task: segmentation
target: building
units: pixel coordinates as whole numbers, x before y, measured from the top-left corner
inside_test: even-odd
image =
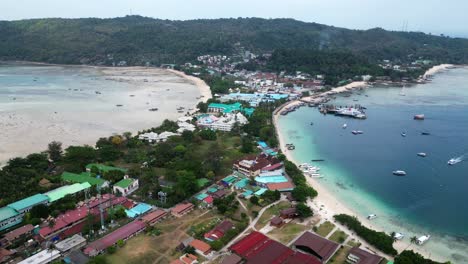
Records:
[[[284,174],[284,170],[277,170],[275,171],[263,172],[259,174],[259,175],[255,177],[255,181],[259,186],[266,187],[270,184],[279,183],[286,183],[289,181]]]
[[[195,264],[199,263],[198,260],[197,256],[196,256],[192,254],[185,254],[180,257],[180,258],[175,260],[170,263],[173,264]]]
[[[83,248],[86,244],[86,239],[81,236],[77,234],[76,234],[71,237],[63,240],[55,244],[55,248],[61,252],[62,254],[73,250]]]
[[[347,257],[346,261],[347,263],[358,264],[378,264],[382,261],[383,257],[376,255],[364,250],[357,247],[353,247],[350,251],[348,256]]]
[[[173,216],[180,217],[188,213],[194,209],[194,205],[191,203],[183,203],[177,205],[171,209],[171,213]]]
[[[241,103],[237,102],[236,103],[230,104],[215,103],[211,103],[208,105],[207,112],[210,113],[221,113],[225,114],[232,113],[236,113],[241,112],[246,114],[250,116],[251,115],[253,114],[254,109],[250,108],[243,108]]]
[[[28,224],[21,227],[11,231],[5,234],[4,237],[7,241],[9,243],[11,243],[22,236],[27,236],[31,234],[34,229],[34,227],[30,224]]]
[[[68,264],[86,264],[89,262],[89,258],[83,254],[80,250],[73,250],[75,251],[71,251],[64,259],[64,262]]]
[[[286,181],[288,182],[274,183],[267,183],[266,186],[269,190],[273,191],[277,190],[281,192],[288,192],[292,191],[295,187],[295,185],[290,181]]]
[[[198,254],[203,255],[207,255],[211,252],[211,248],[210,245],[200,240],[196,239],[195,239],[191,241],[189,245],[193,247],[197,253]]]
[[[284,264],[317,264],[322,263],[314,257],[295,251],[276,241],[271,239],[259,232],[253,231],[248,235],[235,243],[230,247],[230,251],[238,255],[244,259],[246,263],[251,264],[273,263]]]
[[[271,219],[270,224],[272,226],[279,227],[283,226],[284,222],[282,218],[277,216],[276,216]]]
[[[316,257],[323,263],[327,263],[329,260],[335,253],[339,248],[339,244],[310,232],[306,232],[298,238],[293,244],[296,249]]]
[[[201,128],[216,130],[225,131],[231,131],[235,124],[242,126],[248,123],[248,121],[246,117],[240,113],[226,113],[219,117],[211,115],[199,117],[197,121],[197,126]]]
[[[119,193],[123,196],[125,196],[129,195],[135,191],[139,188],[139,183],[138,179],[134,179],[130,178],[127,176],[125,176],[122,180],[118,182],[113,185],[113,189],[114,193]]]
[[[19,264],[44,264],[49,263],[61,257],[61,256],[59,251],[54,249],[50,250],[46,249],[18,263]]]
[[[294,218],[298,216],[297,209],[294,207],[290,207],[292,208],[287,208],[280,211],[280,217],[284,219],[293,218]]]
[[[128,217],[133,218],[142,215],[146,213],[152,209],[152,206],[148,204],[144,203],[139,203],[139,204],[130,209],[125,210],[126,213]]]
[[[168,214],[169,213],[161,209],[159,209],[149,213],[141,218],[141,220],[148,224],[153,225],[165,218]]]
[[[46,204],[46,205],[50,202],[48,197],[46,195],[42,194],[35,194],[35,195],[28,197],[13,203],[12,203],[6,206],[13,209],[20,214],[23,214],[27,212],[33,207],[40,204]]]
[[[91,243],[84,249],[84,253],[89,256],[95,256],[99,254],[109,247],[114,245],[120,240],[126,240],[131,237],[139,233],[144,230],[146,226],[144,222],[136,220],[116,230],[100,239],[95,241]]]
[[[242,262],[242,258],[239,256],[235,254],[231,254],[226,256],[225,256],[222,261],[221,264],[240,264]]]
[[[9,207],[2,207],[4,208],[0,208],[0,231],[6,229],[22,222],[23,218],[23,215],[18,213],[18,212],[13,209]]]
[[[127,169],[117,167],[109,166],[103,164],[95,163],[91,163],[86,166],[86,170],[87,172],[91,172],[91,170],[94,166],[98,171],[100,173],[104,173],[112,171],[120,171],[124,173],[127,173]]]
[[[14,256],[14,252],[6,249],[4,248],[0,248],[0,263],[4,263],[5,261],[5,263],[10,259],[13,254]]]
[[[61,199],[67,195],[72,195],[78,193],[87,189],[91,187],[91,185],[87,182],[83,182],[85,183],[77,183],[70,185],[63,186],[45,193],[44,195],[48,197],[48,201],[50,202],[54,202]]]
[[[204,238],[210,242],[215,241],[223,237],[228,231],[233,229],[234,227],[233,223],[228,220],[226,220],[224,221],[215,227],[215,228],[204,234]]]
[[[254,177],[258,176],[264,168],[274,164],[280,163],[280,161],[276,159],[277,158],[271,156],[267,156],[262,154],[257,157],[255,156],[248,157],[234,162],[233,167],[234,169],[247,176]]]

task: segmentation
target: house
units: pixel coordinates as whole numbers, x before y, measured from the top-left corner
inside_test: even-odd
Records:
[[[292,208],[287,208],[280,211],[280,217],[284,219],[292,218],[296,218],[298,216],[297,209],[294,207],[290,207]]]
[[[196,127],[195,125],[185,122],[178,122],[179,129],[178,127],[177,132],[178,133],[183,133],[185,131],[193,131],[191,132],[195,131]]]
[[[205,203],[206,207],[212,207],[213,205],[214,198],[211,195],[207,196],[207,197],[203,199],[203,203],[204,205]]]
[[[233,175],[230,175],[226,177],[221,180],[220,182],[223,186],[228,187],[232,185],[237,179],[237,177]]]
[[[197,256],[196,256],[192,254],[185,254],[178,259],[184,264],[194,264],[199,263],[198,260]]]
[[[254,177],[258,176],[261,172],[261,170],[273,164],[276,164],[281,162],[276,158],[272,156],[268,156],[263,154],[257,157],[255,156],[248,157],[234,162],[233,167],[234,169],[247,176]]]
[[[176,205],[174,208],[171,209],[171,213],[173,216],[180,217],[188,213],[194,209],[194,205],[191,203],[184,203]]]
[[[157,139],[157,142],[166,142],[168,138],[174,136],[178,136],[179,134],[167,131],[160,133]]]
[[[28,224],[21,227],[11,231],[5,234],[4,237],[7,241],[9,243],[11,243],[22,236],[27,236],[31,234],[34,229],[34,227],[30,224]]]
[[[295,185],[290,181],[286,181],[288,182],[271,183],[267,183],[266,186],[269,190],[274,191],[278,190],[280,192],[288,192],[292,191],[295,187]]]
[[[234,227],[233,223],[228,220],[226,220],[224,221],[215,227],[215,228],[204,234],[204,238],[210,242],[215,241],[221,238],[230,230],[234,228]]]
[[[293,244],[294,248],[300,251],[311,255],[319,259],[322,263],[327,263],[330,259],[336,252],[339,248],[339,244],[310,232],[304,232]]]
[[[49,250],[50,249],[46,249],[18,263],[19,264],[43,264],[48,263],[60,258],[61,256],[59,251],[55,249]]]
[[[161,209],[159,209],[144,215],[141,219],[141,220],[150,225],[153,225],[165,218],[168,214],[169,213]]]
[[[189,245],[193,247],[197,253],[198,254],[202,255],[206,255],[210,253],[211,249],[210,245],[200,240],[196,239],[195,239],[191,241]]]
[[[127,176],[125,176],[122,180],[118,182],[113,185],[113,189],[114,193],[115,193],[119,192],[122,196],[126,196],[132,193],[139,188],[139,183],[138,179],[134,179],[130,178]]]
[[[347,257],[346,261],[347,263],[360,264],[378,264],[382,261],[383,257],[373,254],[358,247],[353,247],[350,251]]]
[[[136,220],[108,234],[102,238],[95,241],[89,244],[84,250],[84,254],[85,254],[91,257],[98,255],[106,249],[115,244],[120,240],[125,240],[143,231],[146,226],[144,222]]]
[[[284,223],[283,219],[280,217],[276,216],[272,218],[270,222],[270,225],[273,226],[277,227],[281,227]]]

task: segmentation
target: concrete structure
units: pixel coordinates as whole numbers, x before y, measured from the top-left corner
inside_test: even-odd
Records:
[[[134,179],[130,178],[127,176],[125,176],[122,180],[118,182],[113,185],[113,189],[114,193],[115,193],[119,192],[122,196],[126,196],[129,195],[135,191],[139,188],[139,183],[138,179]]]
[[[61,241],[55,244],[56,249],[60,251],[62,254],[66,252],[71,251],[75,249],[79,249],[85,246],[86,244],[86,239],[81,236],[77,234],[75,234],[75,235],[71,237]]]
[[[19,264],[44,264],[49,263],[61,257],[60,253],[59,251],[54,249],[52,250],[48,250],[46,249],[18,263]]]

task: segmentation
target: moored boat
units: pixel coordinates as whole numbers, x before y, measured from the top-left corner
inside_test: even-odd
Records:
[[[414,120],[424,120],[425,119],[425,115],[423,114],[416,114],[418,115],[414,115]]]
[[[426,153],[422,152],[416,154],[418,155],[416,156],[425,157],[428,155]]]
[[[363,131],[359,130],[353,130],[351,133],[355,135],[363,134]]]
[[[402,170],[396,170],[392,172],[394,175],[399,176],[405,176],[406,174],[406,172]]]
[[[416,240],[416,242],[418,245],[422,245],[427,242],[430,238],[431,236],[427,234],[425,235],[424,235],[420,237]]]
[[[378,217],[377,216],[376,214],[371,214],[367,216],[368,221],[369,220],[372,220]]]

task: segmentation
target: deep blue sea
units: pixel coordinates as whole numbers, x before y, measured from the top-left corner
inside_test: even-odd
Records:
[[[380,216],[375,222],[388,232],[396,231],[418,236],[429,232],[433,237],[424,247],[435,255],[439,255],[456,263],[468,263],[468,83],[468,68],[459,68],[438,74],[431,83],[404,88],[392,87],[375,87],[354,93],[351,97],[338,96],[332,103],[340,105],[360,104],[366,107],[367,120],[357,120],[329,115],[323,115],[315,108],[304,107],[285,117],[280,118],[279,125],[288,141],[295,144],[294,158],[300,162],[308,162],[312,159],[326,159],[323,163],[315,164],[320,166],[325,177],[321,183],[335,194],[339,199],[359,214],[366,215],[376,213]],[[453,166],[448,166],[447,162],[450,158],[464,156],[465,160]],[[408,176],[400,177],[392,175],[393,170],[405,170]],[[426,119],[422,121],[413,120],[414,114],[425,114]],[[361,135],[352,135],[351,130],[361,130],[365,133]],[[417,156],[418,151],[428,153],[425,158]],[[348,125],[347,129],[342,128],[344,122]],[[406,137],[401,136],[402,131],[407,133]],[[420,135],[424,131],[431,135]]]

